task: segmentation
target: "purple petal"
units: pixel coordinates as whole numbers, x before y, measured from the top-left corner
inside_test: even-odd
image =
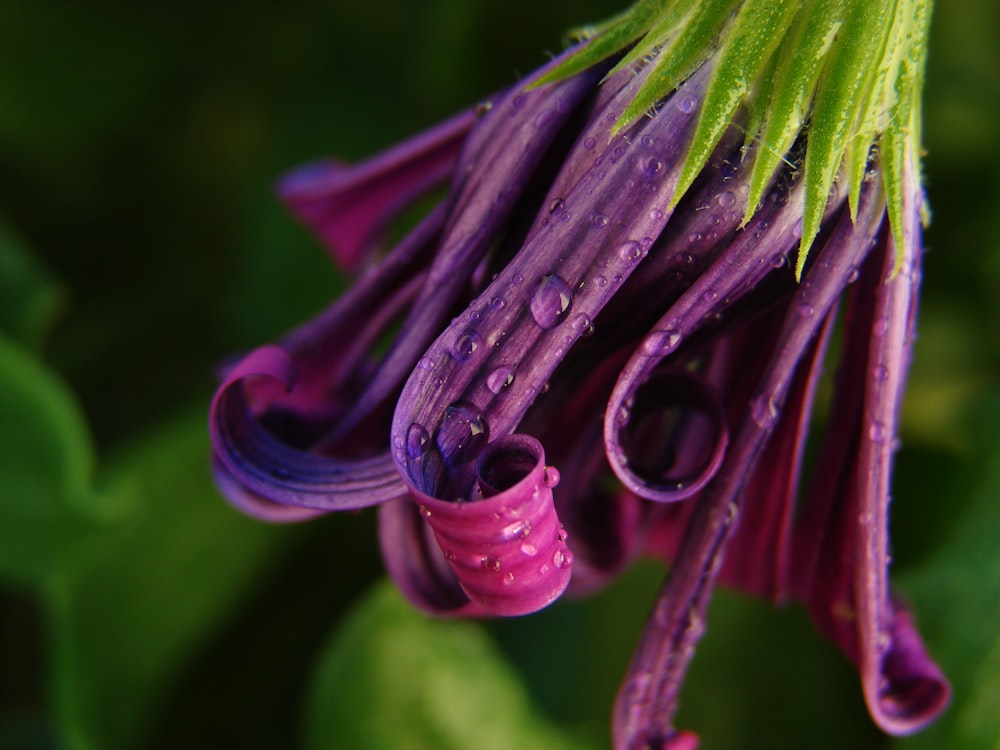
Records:
[[[275,346],[266,346],[252,352],[231,370],[213,399],[210,416],[210,429],[216,458],[225,468],[230,478],[251,494],[276,503],[326,511],[365,507],[404,495],[405,490],[387,454],[359,460],[336,459],[294,449],[275,438],[252,416],[242,388],[246,380],[267,378],[287,388],[294,382],[294,366],[287,352]]]
[[[357,166],[346,166],[333,160],[301,167],[284,177],[279,184],[279,193],[290,209],[302,222],[314,230],[343,268],[353,271],[372,244],[400,212],[429,190],[446,182],[453,173],[463,141],[476,120],[475,112],[467,110],[415,137]]]

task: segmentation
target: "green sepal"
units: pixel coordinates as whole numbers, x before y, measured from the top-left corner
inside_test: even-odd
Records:
[[[804,182],[805,200],[802,237],[796,265],[796,278],[801,276],[811,245],[819,230],[832,187],[842,164],[848,143],[852,136],[865,141],[865,123],[858,120],[875,70],[871,62],[882,58],[888,39],[887,29],[892,11],[893,0],[853,0],[846,10],[843,26],[818,83],[810,121],[804,168]]]
[[[725,35],[692,139],[691,145],[685,158],[671,204],[676,205],[706,163],[739,108],[746,100],[763,69],[794,19],[800,3],[790,0],[746,0]]]
[[[787,159],[787,155],[805,122],[822,69],[839,30],[846,0],[809,0],[796,16],[783,43],[774,58],[774,71],[761,80],[762,106],[757,107],[747,132],[755,136],[758,143],[749,183],[748,198],[744,222],[749,221],[761,200],[781,162]]]
[[[674,0],[666,3],[662,0],[641,0],[624,12],[599,24],[581,27],[568,33],[568,37],[574,41],[592,40],[532,84],[533,88],[570,77],[621,51],[647,33],[656,17],[665,10],[683,0]]]

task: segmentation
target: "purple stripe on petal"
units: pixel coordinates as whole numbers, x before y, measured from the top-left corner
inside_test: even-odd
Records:
[[[278,185],[279,194],[294,215],[316,232],[342,267],[349,271],[355,270],[363,257],[394,217],[429,190],[447,182],[455,167],[463,141],[476,119],[474,111],[468,110],[360,165],[346,166],[334,161],[305,165],[285,176]]]
[[[325,511],[365,507],[405,495],[405,490],[387,454],[367,459],[335,459],[294,449],[273,437],[252,415],[243,393],[244,381],[263,378],[272,380],[289,389],[294,381],[294,366],[287,352],[275,346],[266,346],[252,352],[231,370],[213,399],[210,415],[210,428],[215,456],[233,479],[251,493],[273,502]]]
[[[555,476],[546,468],[541,444],[527,435],[510,435],[491,443],[481,454],[477,462],[477,474],[482,497],[461,502],[440,499],[415,487],[411,489],[443,553],[469,598],[489,612],[506,616],[527,614],[547,606],[562,594],[569,582],[573,559],[555,511],[552,492]]]

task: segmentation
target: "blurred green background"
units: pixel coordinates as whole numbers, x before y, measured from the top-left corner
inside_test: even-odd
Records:
[[[205,418],[216,363],[230,353],[271,339],[324,306],[341,285],[316,243],[287,217],[271,195],[274,178],[293,165],[325,155],[360,159],[517,79],[559,49],[565,29],[618,11],[611,0],[432,0],[104,3],[6,0],[0,3],[0,749],[251,748],[598,748],[606,746],[611,702],[662,573],[643,565],[612,589],[587,602],[563,602],[534,617],[491,623],[447,623],[417,616],[381,583],[373,512],[332,517],[294,528],[271,527],[242,518],[219,499],[208,475]],[[855,675],[796,608],[780,612],[730,594],[719,594],[683,697],[679,725],[697,729],[706,748],[1000,748],[1000,195],[1000,12],[993,0],[939,3],[933,27],[925,107],[928,186],[935,217],[927,238],[922,318],[905,414],[893,503],[894,578],[916,607],[927,641],[956,685],[955,705],[931,731],[906,741],[885,739],[867,720]]]

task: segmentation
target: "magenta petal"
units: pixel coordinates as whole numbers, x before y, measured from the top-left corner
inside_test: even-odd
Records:
[[[456,616],[481,616],[487,613],[467,597],[415,505],[409,498],[388,501],[379,507],[379,539],[386,570],[399,589],[414,606],[428,614]]]
[[[469,598],[490,612],[507,616],[528,614],[547,606],[561,595],[569,583],[573,559],[555,511],[552,489],[552,475],[547,475],[542,448],[538,441],[528,435],[509,435],[485,447],[477,462],[479,485],[496,494],[476,500],[452,502],[430,496],[411,486],[411,490],[420,502],[420,512],[424,515],[448,561]]]
[[[464,138],[476,120],[474,111],[468,110],[360,165],[350,166],[331,161],[303,166],[285,176],[279,184],[279,193],[290,209],[301,221],[315,231],[343,268],[354,271],[365,252],[390,221],[417,198],[451,178]]]

